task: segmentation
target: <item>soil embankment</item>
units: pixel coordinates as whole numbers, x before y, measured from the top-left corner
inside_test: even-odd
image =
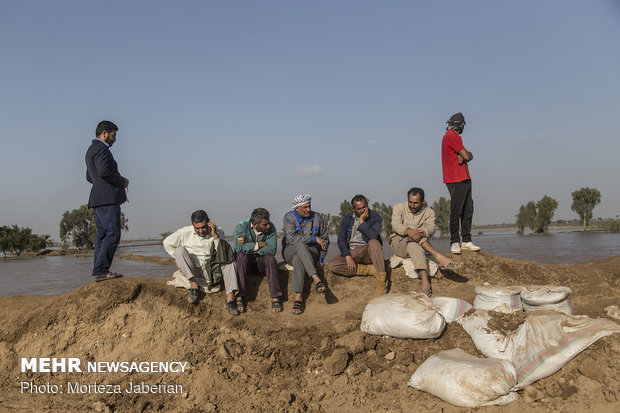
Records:
[[[207,296],[195,307],[186,302],[186,291],[166,286],[166,280],[130,277],[86,285],[60,296],[8,297],[0,299],[0,411],[178,411],[182,412],[273,411],[445,411],[472,411],[452,406],[431,395],[407,387],[406,383],[419,364],[439,351],[458,347],[469,353],[480,356],[466,332],[455,322],[436,340],[410,340],[369,336],[358,331],[365,304],[374,296],[375,280],[367,277],[342,278],[326,274],[331,293],[326,297],[310,291],[304,315],[291,315],[292,293],[288,294],[283,313],[271,314],[266,279],[250,276],[248,312],[234,318],[224,310],[224,292]],[[581,264],[554,266],[484,254],[465,253],[459,258],[466,266],[457,273],[447,272],[433,282],[433,295],[457,297],[473,302],[475,287],[485,282],[501,285],[549,284],[570,286],[573,290],[576,313],[594,318],[607,317],[604,308],[620,302],[620,256]],[[599,340],[554,375],[533,384],[511,405],[476,410],[521,413],[525,411],[620,412],[620,333]],[[174,361],[188,362],[192,365],[185,373],[20,373],[20,357],[75,357],[83,361]],[[68,393],[67,382],[113,384],[122,387],[122,394]],[[420,289],[420,281],[407,278],[401,268],[393,271],[391,291],[400,292]],[[173,386],[180,393],[125,393],[129,383]],[[22,382],[63,386],[63,394],[40,394],[19,391]],[[288,285],[290,275],[282,273],[282,286]]]

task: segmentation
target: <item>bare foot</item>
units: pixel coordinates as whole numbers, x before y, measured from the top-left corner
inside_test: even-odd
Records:
[[[424,284],[423,283],[421,292],[427,296],[430,297],[432,294],[432,289],[430,285],[431,284]]]

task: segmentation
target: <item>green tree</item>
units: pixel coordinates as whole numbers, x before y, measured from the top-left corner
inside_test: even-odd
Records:
[[[14,252],[19,257],[23,251],[30,246],[31,239],[35,236],[30,228],[21,228],[17,225],[13,225],[9,230],[8,239],[8,243],[10,250]]]
[[[70,236],[73,243],[77,248],[93,248],[96,231],[96,227],[94,209],[89,209],[86,205],[82,205],[78,208],[71,211],[65,211],[59,225],[60,228],[59,233],[63,245]],[[121,213],[121,229],[127,231],[128,227],[124,213]]]
[[[536,205],[532,200],[525,205],[521,205],[519,212],[516,216],[517,219],[516,224],[518,228],[517,234],[523,234],[526,226],[532,229],[536,228],[535,227],[536,211]]]
[[[601,201],[601,193],[595,188],[583,187],[571,193],[573,200],[571,207],[571,209],[578,214],[583,224],[584,231],[586,231],[593,216],[593,210]]]
[[[50,236],[46,234],[42,235],[34,235],[31,237],[29,246],[30,250],[34,251],[38,251],[47,247],[50,241]]]
[[[9,237],[11,229],[11,228],[7,226],[4,226],[0,227],[0,250],[2,250],[4,256],[8,255],[7,254],[10,250]]]
[[[374,202],[372,205],[372,209],[379,214],[382,218],[382,229],[386,237],[388,237],[392,231],[392,227],[391,223],[392,217],[392,206],[387,205],[383,203]]]
[[[449,234],[450,216],[450,209],[451,211],[450,201],[444,197],[440,197],[439,200],[433,203],[432,208],[435,212],[436,218],[435,222],[438,229],[440,233],[440,238],[445,238]]]
[[[536,203],[536,216],[534,228],[534,232],[539,233],[547,232],[547,228],[551,221],[553,217],[558,206],[558,202],[554,199],[546,195]]]

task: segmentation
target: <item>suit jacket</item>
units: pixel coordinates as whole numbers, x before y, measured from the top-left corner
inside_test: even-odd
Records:
[[[110,150],[103,142],[98,139],[94,139],[91,144],[86,153],[85,158],[87,168],[86,175],[86,180],[92,184],[88,205],[89,208],[93,208],[106,205],[119,205],[123,203],[127,200],[125,188],[125,178],[120,175],[116,161],[114,159]]]

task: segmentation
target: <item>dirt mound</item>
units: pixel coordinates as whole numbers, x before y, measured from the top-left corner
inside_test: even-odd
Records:
[[[224,292],[204,297],[196,307],[186,302],[186,291],[166,286],[166,280],[128,277],[101,283],[90,283],[61,296],[1,298],[0,322],[0,411],[177,411],[198,412],[235,411],[239,409],[289,411],[412,411],[416,409],[451,412],[463,410],[405,385],[419,364],[439,351],[458,347],[471,354],[479,355],[469,335],[456,323],[450,324],[442,336],[434,340],[411,340],[369,336],[358,331],[364,306],[374,296],[375,280],[368,277],[341,278],[327,273],[331,293],[324,297],[308,290],[307,310],[302,316],[291,315],[293,293],[288,294],[283,313],[271,314],[266,279],[251,275],[248,285],[248,312],[234,318],[224,310]],[[465,253],[460,258],[466,265],[456,273],[447,271],[433,281],[433,295],[457,297],[473,302],[475,287],[486,282],[498,285],[551,284],[570,286],[573,290],[576,312],[593,318],[606,317],[604,307],[619,303],[618,272],[620,257],[573,265],[553,266],[483,254]],[[491,411],[581,411],[597,409],[600,413],[620,411],[620,335],[616,334],[597,341],[556,374],[533,384],[522,392],[519,401]],[[77,357],[84,363],[98,361],[178,361],[192,364],[184,373],[117,372],[49,373],[20,372],[21,357]],[[122,393],[68,393],[68,383],[118,385]],[[401,292],[421,289],[420,281],[407,278],[401,268],[391,273],[391,291]],[[21,382],[60,387],[58,394],[22,392]],[[176,392],[126,393],[129,383],[143,383]],[[282,286],[287,287],[290,274],[282,274]]]

